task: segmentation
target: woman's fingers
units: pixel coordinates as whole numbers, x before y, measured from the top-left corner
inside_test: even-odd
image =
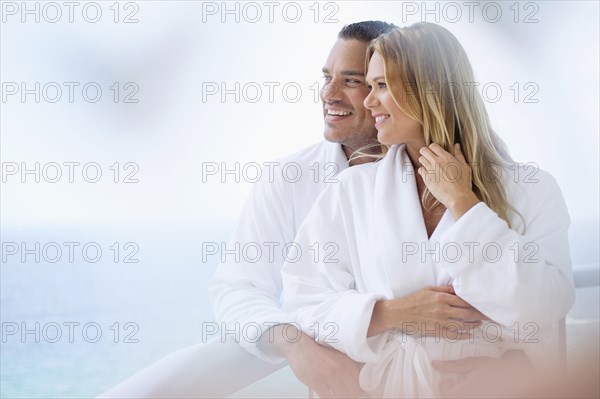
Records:
[[[459,146],[452,147],[449,152],[435,142],[427,147],[423,147],[419,149],[420,156],[418,161],[422,166],[418,170],[419,175],[422,179],[433,196],[447,208],[451,210],[456,220],[476,203],[471,204],[476,198],[472,190],[471,170],[465,159]]]
[[[448,304],[446,317],[463,321],[473,321],[490,320],[486,316],[467,302],[455,294],[453,288],[448,288],[452,286],[441,286],[437,287],[428,287],[429,290],[439,292],[437,299],[447,305]]]
[[[458,307],[450,307],[449,312],[451,318],[456,320],[467,321],[476,321],[487,320],[488,318],[479,311],[472,307],[468,308]]]
[[[476,321],[490,320],[488,317],[475,308],[470,308],[472,309],[463,309],[466,313],[466,315],[461,319],[466,320],[478,320]]]
[[[440,295],[440,299],[447,304],[455,308],[474,309],[475,309],[471,304],[467,302],[459,296],[454,293],[450,294],[451,293],[447,293],[447,295]]]
[[[429,169],[427,170],[432,169],[433,165],[433,163],[427,158],[423,156],[420,156],[418,160],[424,168]]]
[[[459,143],[456,143],[454,147],[454,155],[455,157],[459,162],[463,164],[467,164],[466,160],[463,155],[461,147]]]
[[[407,309],[410,309],[411,316],[405,321],[410,321],[412,326],[416,327],[413,333],[417,330],[423,335],[435,335],[456,340],[468,339],[472,337],[473,330],[481,325],[483,320],[489,320],[486,316],[463,299],[456,295],[452,284],[443,286],[432,286],[426,287],[411,296]]]
[[[430,163],[435,163],[436,161],[436,154],[428,147],[421,147],[419,151],[422,157],[426,158]]]
[[[441,337],[452,341],[459,340],[464,340],[469,339],[473,336],[471,334],[472,328],[459,329],[452,326],[441,328]]]
[[[426,289],[430,290],[445,293],[449,295],[445,295],[439,296],[443,301],[453,307],[464,308],[470,308],[475,309],[470,303],[466,301],[455,293],[453,286],[449,285],[447,286],[429,287]]]
[[[429,146],[424,148],[428,148],[431,152],[437,156],[442,156],[446,154],[449,154],[443,147],[436,143],[431,143]]]
[[[440,292],[448,293],[449,294],[453,294],[455,293],[454,288],[452,285],[442,285],[440,286],[429,286],[424,289],[426,290]]]
[[[445,303],[454,307],[462,307],[466,308],[468,307],[472,307],[469,303],[465,301],[454,293],[455,292],[448,292],[442,291],[440,292],[442,293],[438,294],[438,298],[444,303]]]

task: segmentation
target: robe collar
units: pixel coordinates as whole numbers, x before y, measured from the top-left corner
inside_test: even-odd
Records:
[[[347,158],[344,152],[341,144],[337,143],[330,142],[326,142],[325,147],[326,151],[325,162],[329,164],[329,163],[333,163],[337,165],[337,173],[341,172],[349,167],[349,163]]]
[[[447,275],[431,253],[439,243],[439,239],[444,231],[454,223],[448,209],[441,219],[432,236],[428,239],[416,183],[415,171],[406,151],[405,144],[391,146],[377,168],[375,178],[370,235],[375,253],[376,265],[382,287],[390,298],[407,295],[429,285],[447,284],[449,280]]]

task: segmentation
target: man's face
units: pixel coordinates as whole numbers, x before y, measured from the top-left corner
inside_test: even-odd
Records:
[[[324,135],[325,139],[329,141],[339,143],[355,150],[367,144],[375,142],[377,131],[374,126],[375,122],[370,113],[363,105],[364,100],[369,92],[365,82],[364,72],[366,51],[368,43],[352,39],[338,39],[334,45],[323,68],[324,80],[324,86],[321,92],[321,98],[323,102],[324,122],[325,122]]]

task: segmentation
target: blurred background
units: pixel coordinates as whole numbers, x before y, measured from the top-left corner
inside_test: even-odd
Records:
[[[514,2],[477,2],[470,8],[463,2],[260,2],[141,1],[127,2],[19,2],[2,1],[0,33],[0,156],[2,163],[0,226],[2,248],[0,309],[2,325],[0,396],[5,397],[92,397],[166,354],[202,340],[202,324],[214,321],[206,289],[218,257],[202,255],[202,243],[227,241],[252,183],[242,175],[244,165],[261,164],[291,153],[322,139],[322,116],[318,93],[323,63],[343,24],[365,20],[383,20],[403,26],[421,20],[440,23],[456,35],[469,55],[495,128],[506,142],[515,161],[534,163],[554,176],[561,186],[572,220],[570,238],[574,268],[579,271],[577,302],[567,321],[569,360],[585,355],[598,360],[599,70],[599,4],[591,1]],[[304,396],[305,390],[287,369],[240,392],[239,396]],[[240,174],[222,174],[238,165]]]

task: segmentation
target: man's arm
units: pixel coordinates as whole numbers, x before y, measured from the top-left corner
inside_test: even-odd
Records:
[[[354,361],[344,354],[332,348],[318,344],[311,336],[299,330],[291,324],[280,324],[273,327],[261,337],[258,347],[266,353],[275,356],[282,356],[287,359],[294,373],[299,380],[316,391],[319,397],[340,397],[349,398],[363,396],[364,392],[358,384],[361,364]]]
[[[238,341],[242,347],[263,360],[275,363],[283,360],[282,356],[268,356],[257,348],[256,343],[260,337],[271,325],[292,321],[282,309],[279,300],[282,291],[280,272],[284,259],[282,249],[286,242],[292,241],[294,233],[293,220],[293,209],[285,209],[292,205],[290,188],[279,181],[260,180],[253,188],[243,208],[239,222],[226,248],[228,252],[221,254],[220,262],[209,286],[211,300],[217,321],[226,324],[229,331],[239,331]],[[251,257],[243,248],[259,249]]]
[[[350,397],[362,394],[358,384],[359,365],[341,352],[319,344],[311,337],[301,332],[291,325],[292,319],[282,308],[279,300],[282,291],[281,270],[284,260],[282,249],[286,243],[293,242],[295,235],[295,228],[293,210],[289,208],[294,204],[293,186],[288,183],[266,183],[255,185],[243,210],[241,219],[227,248],[233,248],[237,242],[242,247],[250,242],[265,249],[265,242],[275,250],[271,253],[263,252],[258,262],[250,262],[242,257],[236,262],[234,256],[228,256],[219,265],[210,285],[210,294],[217,320],[230,325],[238,323],[241,331],[247,325],[260,326],[259,336],[241,336],[240,343],[247,351],[266,361],[275,362],[287,359],[293,371],[300,380],[319,393],[321,397],[341,396]],[[256,328],[248,328],[247,332],[256,332]]]

